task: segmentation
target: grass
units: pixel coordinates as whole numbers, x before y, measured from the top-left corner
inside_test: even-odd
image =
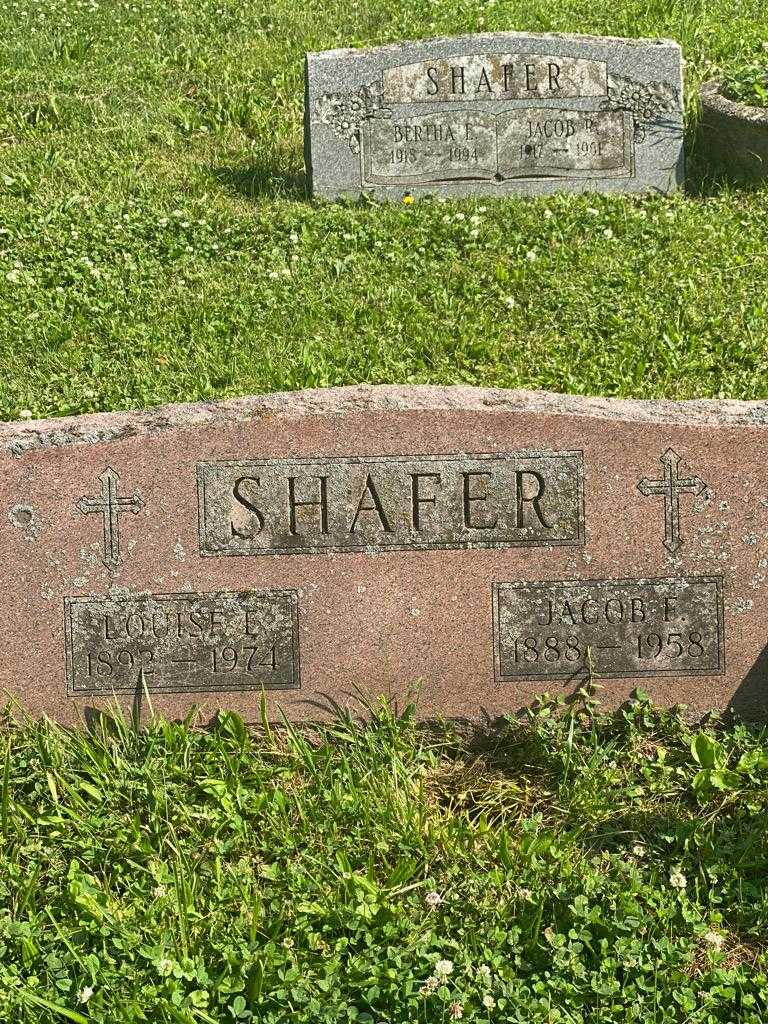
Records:
[[[542,0],[455,2],[244,3],[240,0],[9,0],[0,9],[0,417],[55,415],[273,390],[364,382],[466,383],[616,395],[765,397],[768,393],[768,193],[715,179],[695,144],[695,94],[698,81],[760,61],[768,28],[768,6],[761,0]],[[689,192],[676,198],[575,197],[383,207],[307,203],[304,197],[302,153],[302,62],[304,50],[475,30],[503,28],[671,36],[683,43],[687,64]]]
[[[724,91],[727,96],[749,106],[758,107],[768,107],[768,56],[766,56],[761,64],[749,65],[734,72],[727,76],[724,82]]]
[[[768,819],[768,734],[714,721],[691,731],[679,713],[656,711],[640,693],[619,715],[602,715],[590,701],[563,709],[545,701],[492,734],[462,739],[453,728],[422,730],[409,707],[399,717],[382,705],[365,726],[341,718],[311,738],[288,730],[253,736],[236,716],[223,715],[209,732],[154,719],[140,732],[119,718],[94,721],[89,732],[69,734],[48,723],[4,724],[0,733],[5,768],[0,789],[0,1019],[9,1024],[197,1022],[441,1022],[455,1019],[522,1024],[762,1024],[768,1014],[768,857],[764,838]]]

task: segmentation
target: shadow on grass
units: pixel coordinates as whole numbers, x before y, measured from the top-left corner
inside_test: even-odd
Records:
[[[768,719],[768,644],[762,651],[743,679],[730,702],[730,707],[739,719],[750,724],[765,724]]]
[[[250,199],[265,198],[297,200],[307,199],[307,178],[304,170],[293,170],[269,164],[256,164],[240,168],[226,167],[215,167],[210,169],[213,177],[220,185],[232,192]]]

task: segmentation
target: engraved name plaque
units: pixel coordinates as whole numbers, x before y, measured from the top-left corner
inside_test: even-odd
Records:
[[[538,545],[583,545],[584,536],[581,451],[459,455],[395,456],[212,462],[198,464],[200,554],[211,556],[390,550],[507,547]]]
[[[669,676],[717,675],[724,671],[723,601],[721,576],[657,579],[584,580],[493,584],[493,604],[496,675],[499,680],[569,678],[585,674],[591,664],[596,677]]]
[[[164,594],[124,599],[65,598],[65,628],[68,692],[72,695],[134,692],[144,686],[150,692],[181,692],[291,689],[299,688],[298,603],[296,591],[273,591]]]

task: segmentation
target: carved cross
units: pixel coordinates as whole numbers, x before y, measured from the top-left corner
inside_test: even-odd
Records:
[[[137,492],[130,498],[118,497],[119,474],[109,466],[98,478],[101,483],[101,496],[97,498],[82,497],[76,507],[84,515],[101,513],[103,520],[104,554],[103,563],[109,570],[116,570],[122,563],[122,557],[120,553],[119,516],[121,512],[130,512],[135,515],[144,507],[144,502]]]
[[[664,478],[655,480],[644,478],[638,483],[638,488],[644,496],[660,495],[664,497],[665,513],[665,531],[664,546],[673,554],[679,549],[683,542],[681,535],[679,497],[680,493],[686,492],[696,495],[702,494],[707,488],[706,483],[698,477],[681,478],[678,474],[681,458],[672,448],[668,448],[660,458],[664,471]]]

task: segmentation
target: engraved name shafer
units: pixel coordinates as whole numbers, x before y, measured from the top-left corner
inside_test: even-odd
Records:
[[[409,549],[493,547],[584,544],[582,452],[572,451],[481,454],[284,459],[199,463],[197,468],[201,554],[210,556]]]
[[[500,680],[562,678],[579,678],[588,670],[590,661],[596,676],[617,677],[669,675],[712,675],[724,672],[724,645],[722,580],[721,576],[654,579],[586,580],[493,584],[493,600],[496,676]]]
[[[606,96],[607,92],[607,62],[574,57],[531,54],[496,54],[458,55],[452,58],[428,60],[386,69],[383,73],[383,100],[388,103],[400,103],[526,99],[533,97],[551,99]]]
[[[298,688],[299,684],[298,601],[296,591],[274,590],[269,591],[165,594],[123,599],[65,598],[65,635],[68,691],[71,695],[130,692],[146,687],[149,692],[233,691]]]

